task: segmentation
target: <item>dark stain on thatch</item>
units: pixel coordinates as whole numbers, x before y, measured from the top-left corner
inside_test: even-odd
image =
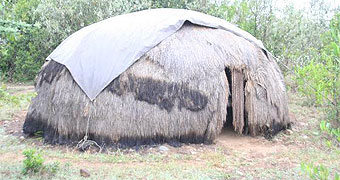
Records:
[[[129,74],[128,79],[129,80],[124,82],[117,78],[110,83],[105,89],[119,96],[121,96],[127,93],[134,93],[136,100],[143,101],[153,105],[157,105],[161,109],[170,112],[174,106],[176,100],[179,100],[178,108],[180,109],[185,108],[191,111],[199,111],[205,108],[208,102],[208,98],[203,94],[197,90],[193,90],[183,84],[174,83],[157,80],[150,78],[138,78]],[[55,78],[59,78],[60,72],[65,68],[64,65],[58,63],[54,61],[50,61],[42,70],[39,75],[42,78],[39,82],[39,86],[41,86],[43,82],[51,83]]]
[[[133,147],[137,149],[142,146],[147,145],[155,145],[167,143],[172,146],[177,147],[182,146],[182,143],[200,143],[211,144],[213,140],[210,140],[202,136],[195,134],[190,134],[176,138],[168,138],[161,135],[157,135],[153,137],[122,137],[117,141],[115,142],[110,139],[110,137],[103,136],[90,133],[88,136],[90,140],[96,141],[100,146],[105,147],[103,146],[114,148],[128,148]],[[26,117],[25,122],[23,127],[23,131],[25,134],[32,135],[39,131],[43,132],[44,143],[64,145],[64,144],[75,145],[79,142],[78,141],[86,134],[77,134],[77,131],[67,135],[59,134],[57,130],[52,126],[47,124],[45,120],[41,119],[41,116],[35,112]],[[285,126],[280,123],[273,123],[270,125],[265,125],[258,131],[262,131],[266,139],[272,139],[276,134],[285,129],[290,128],[290,124],[287,126]]]
[[[51,63],[49,63],[41,70],[40,75],[42,80],[39,82],[39,86],[41,86],[43,82],[47,82],[47,83],[51,84],[55,77],[61,77],[59,76],[58,76],[63,69],[64,69],[64,65],[61,64],[54,61],[51,61]]]
[[[205,139],[204,136],[197,135],[193,133],[183,136],[176,138],[169,138],[162,135],[157,135],[153,137],[122,137],[117,141],[112,141],[110,137],[89,133],[88,138],[90,140],[96,141],[101,147],[120,148],[128,148],[133,147],[137,149],[142,146],[147,145],[155,145],[162,144],[166,143],[174,147],[180,147],[184,142],[185,144],[192,143],[200,143],[204,142],[206,144],[210,144],[213,142]],[[32,122],[29,117],[26,117],[26,121],[23,129],[24,133],[32,136],[39,131],[43,132],[44,143],[53,144],[63,145],[67,144],[72,145],[76,145],[79,141],[85,134],[77,134],[77,132],[74,132],[67,135],[63,135],[58,132],[55,128],[48,124],[42,119],[38,120],[37,117],[42,117],[38,115]]]
[[[205,108],[208,102],[208,97],[196,90],[193,90],[183,84],[174,83],[157,80],[150,78],[138,78],[132,75],[128,75],[128,81],[123,81],[118,78],[114,80],[108,85],[107,90],[119,96],[121,96],[127,93],[133,93],[136,100],[140,101],[144,101],[148,103],[153,105],[157,105],[160,109],[164,109],[170,113],[175,104],[175,100],[179,100],[178,109],[186,108],[191,111],[199,111]]]
[[[32,113],[28,114],[25,119],[25,121],[23,127],[23,132],[26,134],[33,134],[39,131],[44,131],[45,129],[44,123],[40,123],[43,122],[44,122],[40,114],[38,114],[36,110],[33,110]]]

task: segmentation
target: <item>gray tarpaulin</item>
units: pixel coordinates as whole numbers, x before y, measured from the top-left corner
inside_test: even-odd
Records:
[[[74,79],[92,101],[108,84],[122,73],[137,60],[143,55],[166,38],[179,30],[186,20],[198,25],[227,30],[252,42],[264,49],[262,42],[258,40],[248,33],[221,19],[193,11],[176,9],[152,9],[118,16],[107,19],[83,28],[70,36],[59,45],[47,58],[47,60],[54,60],[66,66],[72,75]]]

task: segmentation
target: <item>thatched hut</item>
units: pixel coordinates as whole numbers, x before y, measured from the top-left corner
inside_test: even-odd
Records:
[[[36,86],[37,95],[32,101],[27,114],[23,129],[25,133],[32,134],[42,130],[45,142],[62,144],[78,142],[87,134],[89,139],[93,140],[100,144],[119,144],[131,146],[144,144],[169,142],[173,141],[195,143],[211,143],[219,134],[224,126],[231,125],[236,132],[250,135],[273,134],[288,127],[289,123],[286,92],[282,74],[272,55],[268,51],[246,38],[234,32],[219,28],[213,28],[196,25],[186,21],[178,30],[161,41],[144,54],[123,72],[115,78],[92,100],[79,85],[68,68],[53,59],[45,63],[37,77]]]

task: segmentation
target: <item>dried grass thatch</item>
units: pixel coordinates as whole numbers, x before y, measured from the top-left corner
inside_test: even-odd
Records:
[[[226,121],[231,121],[235,131],[249,135],[271,134],[287,127],[289,123],[286,93],[282,75],[272,56],[245,39],[224,30],[203,27],[186,23],[180,30],[163,41],[141,58],[125,72],[113,81],[99,94],[94,102],[87,97],[75,82],[67,69],[62,65],[54,61],[50,61],[45,64],[37,78],[36,90],[38,94],[31,102],[24,126],[24,132],[30,134],[39,131],[43,131],[45,140],[50,143],[70,143],[79,141],[85,134],[88,120],[88,129],[89,137],[99,143],[121,144],[130,146],[142,144],[158,143],[175,141],[197,143],[211,143],[221,131]],[[227,109],[229,105],[233,113],[227,117]]]

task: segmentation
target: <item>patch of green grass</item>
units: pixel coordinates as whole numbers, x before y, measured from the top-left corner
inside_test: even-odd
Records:
[[[76,172],[74,171],[72,172],[65,164],[59,168],[59,164],[54,164],[52,163],[46,166],[47,171],[42,171],[38,173],[31,173],[24,175],[22,174],[22,170],[24,167],[22,163],[13,161],[14,162],[9,162],[5,161],[7,162],[0,162],[0,179],[13,180],[21,179],[24,180],[33,180],[62,179],[66,179],[62,177],[72,176],[71,175]],[[58,171],[56,169],[57,167]],[[60,173],[59,171],[60,168]]]
[[[20,175],[22,166],[19,162],[4,163],[2,161],[0,164],[0,179],[6,178],[7,179],[77,179],[81,179],[79,171],[81,168],[85,168],[90,172],[91,176],[89,179],[170,179],[225,179],[232,176],[219,169],[207,168],[204,166],[198,166],[194,164],[187,163],[173,162],[160,162],[137,164],[139,163],[130,162],[125,164],[113,163],[106,163],[99,166],[94,166],[88,167],[88,165],[80,163],[72,164],[74,163],[64,163],[55,174],[54,176],[50,176],[43,174],[40,176],[33,174],[29,176]]]

